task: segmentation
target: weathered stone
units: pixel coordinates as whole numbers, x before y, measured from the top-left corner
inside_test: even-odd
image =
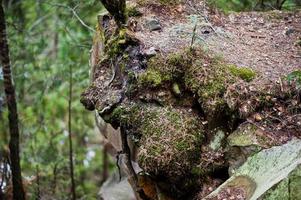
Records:
[[[150,58],[156,56],[157,52],[157,49],[153,47],[150,48],[144,51],[144,55],[148,58]]]
[[[228,136],[227,141],[228,139],[228,144],[231,146],[235,146],[242,147],[251,146],[253,145],[261,147],[267,147],[271,146],[271,142],[267,136],[266,136],[265,132],[256,126],[252,124],[246,123],[248,124],[242,124],[238,129]]]
[[[161,25],[160,24],[159,20],[158,20],[154,18],[148,18],[145,23],[146,27],[151,31],[157,31],[162,29]]]
[[[233,187],[240,188],[244,189],[247,199],[256,200],[264,194],[271,188],[281,181],[288,177],[291,172],[296,169],[301,163],[301,140],[295,139],[282,146],[276,146],[269,149],[264,150],[249,158],[246,163],[237,170],[236,173],[217,189],[204,199],[211,199],[217,196],[222,191],[226,188]],[[242,187],[241,181],[237,181],[237,179],[241,179],[243,176],[247,182],[255,182],[252,184],[243,184],[247,187]],[[293,186],[297,188],[300,183],[299,181],[300,177],[295,175],[296,184],[295,182]],[[296,193],[299,191],[299,189],[296,189]],[[291,190],[291,194],[295,192]],[[239,184],[232,184],[237,182]]]
[[[263,195],[262,199],[265,200],[296,200],[300,199],[301,195],[301,165],[299,165],[294,171],[290,173],[290,175],[274,187],[269,190]]]
[[[99,199],[110,200],[132,200],[136,199],[135,195],[131,186],[126,178],[124,178],[121,180],[119,180],[119,176],[118,173],[115,173],[104,183],[98,195],[101,198]]]
[[[209,146],[211,149],[215,151],[219,149],[220,147],[221,149],[223,139],[225,138],[225,133],[223,131],[219,130],[215,135],[212,141],[210,142]]]

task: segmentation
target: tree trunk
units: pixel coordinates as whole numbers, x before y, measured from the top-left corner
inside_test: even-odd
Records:
[[[76,200],[75,182],[74,175],[74,170],[73,157],[73,153],[72,134],[72,126],[71,122],[72,116],[72,79],[73,74],[72,71],[72,67],[70,64],[69,69],[69,90],[68,109],[68,120],[69,144],[69,164],[70,172],[71,186],[71,190],[72,200]]]
[[[276,8],[279,10],[281,10],[283,6],[283,4],[284,4],[286,0],[277,0],[276,4]]]
[[[25,200],[25,193],[22,182],[21,169],[20,165],[19,148],[19,132],[18,121],[17,106],[16,99],[15,90],[12,79],[8,44],[6,36],[6,26],[5,21],[4,10],[2,4],[2,0],[0,0],[0,32],[1,30],[0,37],[0,57],[1,63],[3,70],[4,82],[4,86],[6,97],[8,109],[9,126],[10,134],[10,140],[9,144],[11,165],[12,174],[13,192],[13,199],[18,200]]]

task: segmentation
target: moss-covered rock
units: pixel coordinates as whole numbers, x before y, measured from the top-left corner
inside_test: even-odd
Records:
[[[264,200],[298,200],[301,196],[301,165],[294,170],[294,171],[290,173],[290,175],[265,193],[262,198]]]
[[[235,186],[231,184],[241,177],[245,177],[255,183],[249,185],[253,188],[244,188],[244,192],[247,197],[251,200],[255,200],[265,194],[268,190],[287,177],[289,177],[289,174],[294,170],[298,170],[298,165],[301,165],[301,140],[293,140],[288,143],[284,145],[270,148],[262,151],[248,158],[248,160],[237,170],[233,176],[232,176],[223,184],[216,190],[204,199],[211,199],[219,195],[225,188],[232,187],[242,188],[240,182]],[[300,184],[298,175],[294,175],[297,181],[293,185],[297,186]],[[295,194],[298,194],[299,189],[297,189]],[[282,184],[279,189],[283,188]]]
[[[115,109],[110,117],[105,120],[110,121],[119,121],[127,129],[128,133],[137,143],[139,147],[138,154],[138,160],[140,167],[141,167],[154,178],[164,177],[166,182],[171,182],[181,189],[176,189],[183,192],[187,186],[182,180],[193,176],[191,169],[199,163],[201,150],[200,148],[203,142],[204,136],[204,129],[200,123],[200,119],[196,113],[183,109],[179,109],[171,107],[161,107],[153,105],[135,104],[121,106]]]
[[[168,55],[167,57],[157,56],[149,60],[147,68],[145,72],[139,75],[138,80],[139,85],[144,88],[149,87],[155,88],[162,87],[169,85],[177,81],[183,83],[186,90],[188,90],[195,94],[198,99],[199,103],[203,105],[203,109],[209,113],[215,110],[220,111],[218,110],[223,109],[226,104],[223,97],[227,87],[241,78],[244,78],[248,80],[251,78],[249,70],[236,68],[232,65],[230,66],[226,64],[219,58],[210,56],[200,48],[196,49],[188,49],[182,52]]]
[[[249,123],[245,123],[240,126],[232,133],[227,137],[228,143],[231,146],[236,146],[241,147],[252,146],[252,145],[265,148],[273,146],[273,142],[263,130],[254,125]]]
[[[150,59],[147,64],[147,68],[145,72],[140,74],[138,77],[138,83],[140,87],[157,88],[166,86],[166,84],[169,84],[178,79],[183,73],[183,66],[187,65],[188,60],[184,59],[180,54],[170,54],[165,58],[161,56],[157,56]]]

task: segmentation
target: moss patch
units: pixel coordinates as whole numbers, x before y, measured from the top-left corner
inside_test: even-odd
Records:
[[[233,65],[230,66],[224,62],[221,58],[209,56],[208,53],[199,48],[194,49],[187,49],[180,53],[170,54],[165,57],[161,56],[156,56],[149,60],[147,70],[138,76],[138,85],[142,88],[161,88],[167,86],[173,90],[178,92],[177,88],[174,88],[174,83],[182,83],[183,89],[192,92],[207,113],[212,113],[212,111],[218,112],[226,107],[226,103],[224,97],[227,87],[241,79],[246,81],[250,81],[255,77],[256,73],[247,68],[239,68]]]
[[[278,200],[289,199],[296,200],[300,198],[301,192],[301,165],[300,165],[292,172],[291,172],[289,176],[276,185],[270,189],[263,195],[262,199],[265,200]]]
[[[146,71],[138,76],[138,85],[143,88],[147,87],[150,88],[155,88],[163,86],[176,80],[183,72],[182,65],[185,64],[185,60],[182,58],[177,54],[172,54],[167,57],[168,58],[159,57],[159,56],[151,58],[148,62],[148,66]]]
[[[238,67],[234,65],[229,65],[230,72],[235,76],[239,77],[244,80],[248,82],[252,81],[256,76],[256,73],[252,70],[250,68],[244,67]]]
[[[226,64],[224,64],[222,60],[216,57],[211,57],[205,52],[199,49],[190,52],[190,56],[192,61],[191,65],[186,70],[184,80],[186,87],[194,93],[199,97],[199,102],[203,105],[203,109],[208,112],[215,111],[219,109],[217,108],[222,108],[225,103],[223,99],[223,95],[229,85],[235,82],[237,78],[231,74]]]
[[[124,49],[129,46],[134,45],[138,45],[139,43],[138,39],[135,38],[134,35],[130,33],[131,32],[124,28],[122,29],[117,30],[117,33],[114,34],[106,41],[105,46],[105,51],[108,56],[113,57],[118,55],[122,55],[126,57],[127,56],[122,54],[124,54]]]
[[[175,179],[179,180],[192,171],[191,168],[196,164],[199,158],[201,145],[204,137],[203,128],[197,115],[184,109],[178,109],[171,107],[162,107],[151,105],[135,104],[116,108],[107,120],[118,121],[125,126],[134,137],[139,139],[138,145],[140,146],[138,154],[139,165],[147,172],[155,176],[160,174],[171,180]]]
[[[139,81],[138,84],[149,87],[155,87],[153,88],[160,86],[165,82],[171,79],[170,78],[168,75],[165,75],[156,70],[152,69],[149,69],[139,77]]]

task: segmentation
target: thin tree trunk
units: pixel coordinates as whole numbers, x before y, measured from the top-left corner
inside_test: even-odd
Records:
[[[276,8],[279,10],[281,10],[283,6],[283,4],[287,1],[285,0],[277,0],[276,3]]]
[[[260,7],[261,5],[261,9],[264,9],[265,5],[264,7],[264,0],[261,0]]]
[[[70,64],[69,71],[69,93],[68,110],[68,123],[69,141],[69,158],[70,172],[71,184],[71,188],[72,200],[76,200],[75,184],[74,175],[73,157],[73,153],[72,136],[72,127],[71,120],[72,112],[71,114],[72,108],[71,110],[72,102],[72,75],[73,75],[72,71],[72,67]]]
[[[12,174],[13,192],[13,199],[18,200],[25,200],[25,193],[22,182],[21,169],[20,165],[19,148],[19,133],[17,108],[17,104],[16,99],[15,90],[12,79],[8,44],[6,36],[6,28],[4,12],[2,4],[2,0],[0,0],[0,32],[1,30],[0,37],[0,57],[1,63],[3,70],[4,81],[4,85],[6,97],[8,109],[9,126],[10,134],[10,140],[9,144],[11,165]]]

